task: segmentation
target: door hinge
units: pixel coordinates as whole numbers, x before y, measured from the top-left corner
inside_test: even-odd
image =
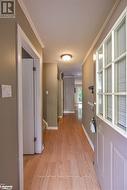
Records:
[[[33,71],[36,71],[36,67],[33,67]]]
[[[38,141],[37,140],[36,136],[35,138],[34,136],[34,142]]]

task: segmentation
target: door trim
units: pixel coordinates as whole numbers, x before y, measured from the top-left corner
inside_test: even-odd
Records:
[[[37,153],[41,153],[44,148],[44,147],[42,144],[42,117],[41,119],[42,115],[42,58],[36,50],[28,38],[23,31],[19,25],[17,25],[17,43],[18,41],[17,50],[17,76],[18,84],[17,82],[18,98],[18,145],[19,169],[19,190],[23,190],[24,188],[23,161],[23,119],[22,100],[22,47],[36,60],[35,63],[39,68],[38,72],[39,76],[38,82],[39,94],[40,94],[39,99],[39,104],[40,106],[37,111],[38,115],[37,122],[36,120],[37,128],[38,140],[35,147]]]

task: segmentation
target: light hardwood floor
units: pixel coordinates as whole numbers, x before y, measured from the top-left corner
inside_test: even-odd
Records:
[[[55,131],[46,130],[44,137],[45,147],[44,151],[41,155],[29,156],[24,156],[24,190],[100,190],[100,189],[93,166],[92,161],[93,163],[93,153],[91,147],[90,147],[82,129],[80,121],[77,120],[74,114],[64,116],[59,123],[59,129]]]

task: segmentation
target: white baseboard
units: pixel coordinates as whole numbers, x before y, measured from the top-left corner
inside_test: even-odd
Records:
[[[58,130],[58,126],[49,126],[45,129],[50,130]]]
[[[57,117],[60,119],[64,117],[61,115]]]
[[[93,143],[90,138],[88,134],[85,129],[84,125],[82,123],[82,127],[85,134],[92,149],[94,152],[94,147]]]
[[[44,149],[44,143],[42,146],[42,153]]]
[[[75,111],[64,111],[64,114],[75,113]]]

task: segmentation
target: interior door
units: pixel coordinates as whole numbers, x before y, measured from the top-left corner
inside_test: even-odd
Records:
[[[26,154],[34,154],[35,150],[34,146],[35,128],[35,123],[34,118],[35,120],[34,107],[34,83],[33,66],[33,59],[23,59],[22,64],[22,74],[23,78],[22,82],[23,86],[23,153]]]

